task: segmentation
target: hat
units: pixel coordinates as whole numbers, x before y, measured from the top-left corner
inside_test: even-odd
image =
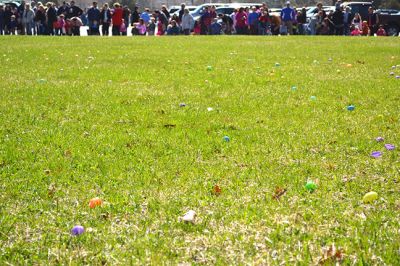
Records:
[[[290,1],[287,1],[286,3],[287,5],[290,4]]]

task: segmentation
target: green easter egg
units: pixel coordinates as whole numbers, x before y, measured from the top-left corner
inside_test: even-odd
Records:
[[[313,192],[315,189],[316,191],[317,185],[312,181],[308,181],[305,186],[305,187],[309,192]]]

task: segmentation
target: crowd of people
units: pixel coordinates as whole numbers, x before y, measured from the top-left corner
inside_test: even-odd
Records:
[[[138,6],[132,10],[127,7],[116,3],[111,6],[104,4],[100,9],[96,1],[88,10],[83,10],[72,1],[70,3],[64,2],[59,6],[51,2],[44,4],[33,1],[29,4],[23,2],[18,8],[10,5],[0,5],[0,35],[80,35],[80,30],[83,25],[88,25],[88,35],[98,35],[109,36],[127,35],[129,29],[133,35],[188,35],[192,34],[199,35],[239,34],[260,35],[292,34],[305,35],[375,35],[384,36],[386,33],[383,26],[379,24],[379,16],[370,8],[367,20],[363,21],[359,13],[352,14],[349,8],[342,8],[339,0],[335,10],[328,13],[322,8],[321,2],[317,4],[317,12],[308,20],[305,7],[297,12],[288,2],[279,14],[272,14],[265,3],[259,6],[236,8],[232,14],[217,14],[215,6],[206,7],[200,18],[195,20],[183,3],[178,13],[170,14],[165,5],[159,10],[150,11],[148,7],[140,12]]]

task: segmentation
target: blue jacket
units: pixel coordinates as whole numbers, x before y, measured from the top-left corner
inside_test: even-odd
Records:
[[[295,13],[294,9],[293,9],[289,7],[285,7],[287,8],[283,8],[281,12],[281,17],[283,21],[293,21],[295,18]]]
[[[97,8],[92,7],[88,10],[87,14],[88,20],[91,21],[99,21],[100,19],[100,10]]]
[[[248,17],[248,23],[249,25],[253,25],[257,23],[258,23],[259,13],[255,12],[253,12],[249,14]]]

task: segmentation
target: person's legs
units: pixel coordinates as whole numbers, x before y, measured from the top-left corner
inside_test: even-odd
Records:
[[[291,35],[293,35],[293,25],[292,21],[286,21],[285,24],[287,28],[287,32]]]
[[[117,36],[120,35],[119,32],[119,26],[117,26],[113,25],[112,28],[112,34],[113,36]]]

